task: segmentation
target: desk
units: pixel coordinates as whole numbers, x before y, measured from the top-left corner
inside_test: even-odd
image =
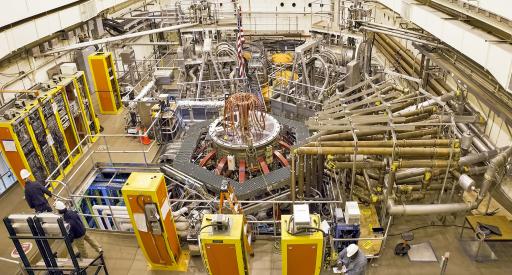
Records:
[[[484,242],[489,241],[512,241],[512,223],[504,216],[466,216],[461,230],[460,237],[463,247],[469,255],[477,261],[496,260],[497,258],[494,253]],[[499,228],[502,234],[501,236],[494,234],[487,236],[483,236],[478,229],[478,222],[495,226]],[[475,233],[475,240],[462,240],[463,234],[466,224],[469,224],[471,228]],[[489,255],[480,255],[480,251],[485,251]]]

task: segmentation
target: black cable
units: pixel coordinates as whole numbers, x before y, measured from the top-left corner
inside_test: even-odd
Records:
[[[464,226],[460,225],[454,225],[456,224],[448,225],[438,225],[432,224],[434,225],[427,225],[421,226],[407,230],[403,231],[399,233],[392,234],[388,234],[388,236],[395,236],[402,235],[403,233],[415,231],[416,230],[425,228],[430,227],[459,227],[461,228]],[[472,229],[469,227],[464,227],[466,229]]]
[[[209,225],[204,225],[206,226],[201,227],[197,233],[198,234],[200,234],[202,230],[208,227],[212,227],[216,225],[214,224],[207,224]]]
[[[300,227],[300,231],[293,233],[289,231],[288,230],[288,234],[295,236],[297,235],[301,235],[303,233],[309,233],[308,229],[318,231],[323,233],[323,236],[325,236],[327,235],[322,229],[314,227],[309,227],[309,226],[307,227]]]

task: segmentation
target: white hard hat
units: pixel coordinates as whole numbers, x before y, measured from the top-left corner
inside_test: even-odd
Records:
[[[31,175],[31,174],[27,169],[23,169],[20,171],[20,175],[23,180],[24,180],[30,177]]]
[[[62,210],[66,209],[66,207],[65,203],[59,200],[60,201],[56,201],[55,205],[55,209],[58,210]]]
[[[350,244],[347,248],[347,257],[352,257],[359,249],[359,247],[355,244]]]

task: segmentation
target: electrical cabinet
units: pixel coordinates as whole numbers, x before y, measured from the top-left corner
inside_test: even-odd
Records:
[[[89,135],[91,142],[95,142],[98,138],[97,134],[100,132],[100,123],[93,107],[91,97],[84,73],[85,72],[79,71],[71,75],[62,76],[61,81],[57,84],[64,87],[66,99],[69,104],[70,113],[73,114],[73,120],[76,127],[79,140],[81,140],[87,135]]]
[[[173,218],[170,204],[167,195],[167,189],[163,173],[155,173],[133,172],[129,177],[121,190],[134,230],[139,246],[143,252],[150,269],[159,270],[167,270],[186,271],[190,257],[189,252],[182,250]]]
[[[22,169],[28,169],[32,174],[31,179],[43,182],[51,175],[50,179],[57,180],[63,179],[63,172],[69,171],[82,153],[82,149],[79,145],[79,139],[69,104],[62,85],[44,90],[40,90],[36,93],[31,93],[17,97],[0,108],[0,136],[1,148],[13,173],[23,187],[25,183],[21,178],[19,174]]]
[[[119,87],[112,53],[108,52],[96,52],[88,57],[90,67],[95,89],[97,96],[101,114],[116,114],[120,112],[122,108],[121,96]]]
[[[221,275],[225,274],[236,275],[245,275],[249,274],[248,261],[248,251],[246,251],[244,243],[246,236],[244,221],[244,216],[240,214],[221,215],[226,218],[226,225],[221,231],[214,228],[214,215],[210,214],[206,214],[203,218],[200,235],[199,235],[202,257],[208,272],[211,275]]]
[[[323,246],[323,233],[319,231],[305,233],[293,234],[289,232],[291,219],[292,215],[281,215],[281,243],[282,265],[282,275],[316,275],[320,274],[322,264]],[[312,226],[316,227],[320,227],[320,219],[319,215],[310,215]]]
[[[72,110],[67,99],[65,87],[61,86],[58,86],[49,92],[48,98],[49,97],[53,112],[56,118],[56,130],[58,128],[63,135],[63,139],[58,139],[63,141],[63,145],[56,145],[61,147],[62,154],[56,157],[61,161],[64,161],[61,156],[67,155],[71,154],[70,161],[75,163],[82,153],[82,147],[81,147],[76,125],[73,117],[76,116],[77,109]]]
[[[26,184],[21,178],[19,173],[22,169],[26,169],[32,173],[31,180],[45,180],[48,175],[47,169],[39,154],[36,150],[37,144],[34,143],[26,122],[28,113],[27,110],[31,108],[34,100],[19,101],[24,105],[19,106],[20,103],[13,100],[4,105],[1,110],[2,116],[0,119],[0,146],[13,173],[22,186]],[[28,102],[29,106],[25,107]]]

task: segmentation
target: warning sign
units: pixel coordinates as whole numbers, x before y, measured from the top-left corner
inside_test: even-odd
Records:
[[[27,254],[32,248],[32,243],[28,242],[24,243],[22,243],[21,246],[25,254]],[[14,258],[18,258],[20,257],[18,252],[16,248],[11,252],[11,257]]]

